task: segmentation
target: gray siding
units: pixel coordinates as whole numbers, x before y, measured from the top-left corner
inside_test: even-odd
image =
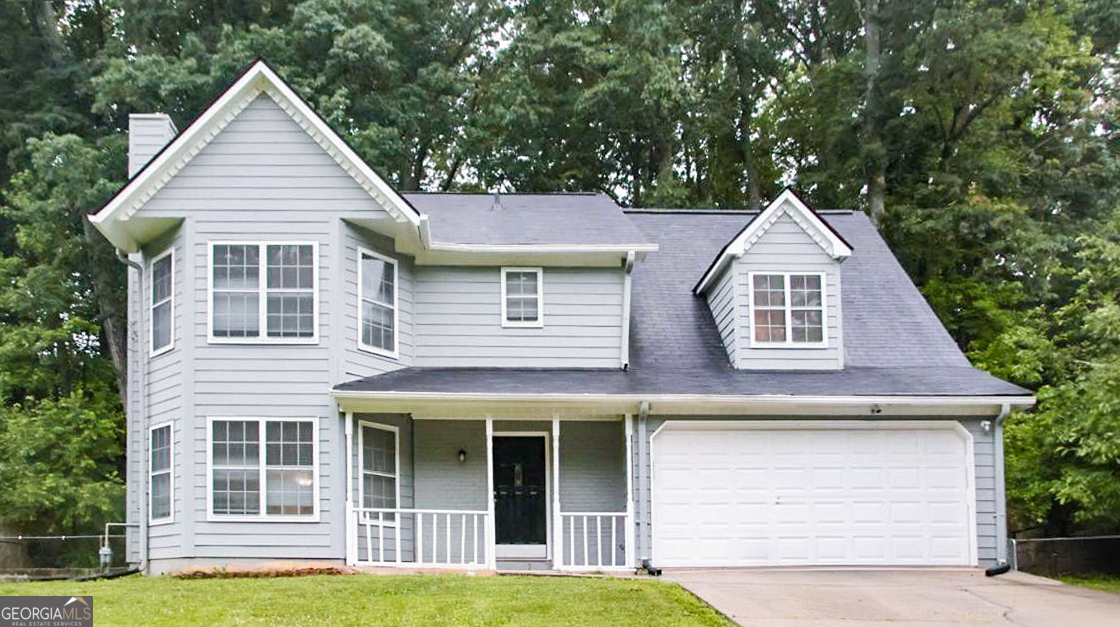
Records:
[[[838,369],[843,367],[843,356],[840,264],[825,253],[815,241],[787,214],[783,214],[734,264],[737,277],[736,293],[739,300],[737,310],[739,334],[736,339],[736,351],[737,367],[743,369]],[[828,349],[791,348],[750,348],[750,309],[751,289],[748,272],[822,272],[826,274],[826,297]]]
[[[352,451],[349,459],[350,467],[350,483],[353,501],[356,507],[363,507],[361,488],[362,483],[361,466],[360,431],[362,422],[393,426],[398,429],[399,483],[398,506],[402,508],[413,508],[415,501],[414,497],[413,436],[412,420],[406,415],[398,414],[354,414]],[[412,542],[415,531],[414,517],[405,516],[395,530],[387,527],[384,539],[387,559],[395,559],[396,533],[400,533],[402,546],[401,557],[403,561],[411,561],[413,557]],[[358,534],[358,548],[360,559],[364,559],[368,556],[365,529],[360,527]],[[375,528],[370,531],[369,548],[375,559],[380,548],[378,533]]]
[[[391,239],[344,221],[340,222],[343,261],[341,267],[343,294],[343,304],[333,312],[340,320],[341,335],[338,339],[344,352],[341,362],[341,380],[348,380],[380,374],[412,364],[415,344],[413,329],[413,295],[414,289],[413,266],[411,257],[396,253]],[[393,359],[358,348],[358,248],[370,250],[396,260],[398,264],[398,324],[397,337],[399,358]]]
[[[130,178],[164,147],[176,134],[176,130],[169,117],[164,114],[134,114],[129,116],[129,130],[128,173]]]
[[[542,367],[620,367],[621,328],[624,276],[623,269],[543,268],[544,328],[510,328],[501,325],[501,288],[500,269],[496,267],[448,267],[416,266],[415,271],[415,366]]]
[[[736,274],[732,266],[723,272],[713,288],[707,293],[707,301],[714,320],[731,363],[735,366],[737,357],[736,349],[738,338],[735,298],[735,280]]]
[[[996,563],[996,496],[994,473],[994,435],[983,431],[981,424],[985,418],[962,418],[957,421],[973,435],[975,466],[978,560],[981,565],[988,566]],[[635,427],[635,438],[639,446],[643,446],[646,452],[645,477],[651,477],[650,437],[667,420],[790,420],[792,417],[747,417],[723,416],[707,417],[685,416],[647,418],[646,438],[643,443],[638,437],[639,430]],[[644,557],[649,555],[652,541],[652,523],[647,519],[639,521],[637,543],[640,549],[638,554]],[[643,496],[648,503],[653,496],[648,482]],[[952,418],[930,416],[929,420],[944,420]],[[635,460],[640,457],[635,448]],[[636,504],[640,498],[637,493],[635,497]],[[821,419],[836,419],[826,416]],[[635,491],[639,489],[635,483]],[[640,511],[636,516],[641,517]]]
[[[176,260],[177,278],[184,283],[176,304],[178,323],[175,350],[152,363],[179,361],[190,376],[181,379],[179,413],[184,416],[175,451],[183,477],[176,477],[176,496],[183,501],[175,516],[184,524],[181,546],[158,554],[153,541],[152,558],[178,556],[222,559],[343,558],[344,496],[340,473],[342,422],[326,391],[349,373],[371,374],[400,366],[397,362],[355,359],[356,333],[352,313],[349,333],[345,313],[357,305],[344,284],[346,258],[338,253],[360,243],[385,251],[383,243],[362,230],[342,227],[347,217],[375,218],[388,215],[320,146],[267,96],[258,97],[140,209],[145,216],[187,217],[182,228],[186,243]],[[303,417],[317,420],[319,438],[320,522],[207,522],[207,417],[220,417]],[[222,240],[261,241],[316,241],[319,247],[319,343],[314,345],[209,344],[207,337],[207,282],[208,242]],[[173,385],[154,378],[151,393],[153,418],[174,413]],[[145,485],[132,463],[142,457],[130,455],[130,485]],[[408,262],[402,264],[402,285],[409,281]]]

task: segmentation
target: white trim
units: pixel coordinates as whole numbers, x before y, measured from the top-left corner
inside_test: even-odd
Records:
[[[148,300],[147,306],[148,312],[149,341],[148,346],[150,353],[150,357],[161,355],[174,349],[175,341],[175,296],[176,288],[174,243],[172,243],[167,250],[151,259],[148,265],[147,279],[149,283]],[[154,265],[169,255],[171,259],[171,267],[170,271],[171,285],[170,294],[168,298],[157,303],[152,303],[151,300],[154,294]],[[159,349],[154,348],[154,311],[155,307],[170,302],[170,342]]]
[[[431,392],[365,391],[332,390],[331,395],[337,400],[360,400],[365,399],[384,400],[435,401],[454,403],[471,402],[530,401],[544,403],[560,402],[601,403],[623,402],[638,403],[645,401],[652,403],[681,402],[704,403],[715,405],[868,405],[873,404],[930,406],[953,405],[990,405],[998,407],[1003,404],[1018,406],[1032,406],[1036,400],[1034,396],[901,396],[806,396],[784,395],[716,395],[692,394],[616,394],[536,393],[465,393]],[[448,419],[443,417],[430,417],[439,420]]]
[[[384,208],[399,222],[407,222],[415,226],[420,224],[420,214],[397,192],[383,180],[296,94],[261,60],[254,64],[187,128],[95,215],[88,218],[115,246],[129,252],[136,252],[139,243],[130,236],[124,223],[133,215],[246,107],[258,95],[265,93],[290,115],[352,177]]]
[[[502,267],[500,271],[501,275],[501,326],[513,328],[543,328],[544,322],[543,267]],[[507,276],[509,272],[524,273],[536,273],[537,277],[537,319],[530,321],[512,321],[507,319]]]
[[[210,522],[283,522],[316,523],[320,520],[320,423],[317,417],[273,417],[251,416],[207,416],[206,461],[206,520]],[[308,422],[312,424],[313,513],[309,515],[270,515],[266,513],[267,474],[266,457],[266,430],[268,422]],[[258,421],[259,451],[258,463],[259,479],[259,515],[214,514],[213,506],[213,426],[215,421]]]
[[[319,242],[315,240],[296,241],[286,240],[207,240],[207,344],[260,345],[314,345],[319,343],[320,293],[320,273]],[[213,328],[214,314],[214,287],[213,283],[214,257],[214,248],[219,245],[226,246],[258,246],[258,301],[259,335],[255,337],[215,337]],[[269,337],[267,326],[267,298],[270,292],[292,291],[303,293],[307,290],[283,290],[267,287],[267,247],[274,246],[312,246],[313,266],[313,287],[311,291],[313,296],[312,337]]]
[[[172,421],[166,421],[149,427],[147,446],[148,464],[148,527],[174,523],[175,500],[175,480],[174,427]],[[164,518],[154,518],[153,511],[152,480],[155,475],[167,473],[169,477],[169,515]],[[165,471],[152,472],[152,456],[151,437],[155,430],[168,428],[169,462],[169,468]]]
[[[400,475],[400,445],[399,426],[383,424],[364,420],[358,422],[359,428],[359,441],[357,454],[359,459],[359,509],[365,508],[365,490],[364,477],[367,472],[376,476],[386,477],[386,473],[365,469],[364,444],[364,431],[365,427],[391,432],[394,438],[394,458],[395,464],[394,487],[394,507],[389,509],[401,508]],[[380,526],[389,527],[397,527],[397,520],[391,521],[382,521]],[[362,522],[366,524],[376,524],[371,520]]]
[[[357,330],[357,341],[359,350],[394,359],[399,359],[399,265],[397,260],[364,247],[358,246],[357,251],[357,299],[356,308]],[[363,268],[363,255],[378,259],[391,265],[393,269],[393,350],[389,351],[363,342],[363,309],[364,291]],[[381,306],[387,306],[372,299],[367,299],[371,302]]]
[[[551,485],[558,485],[550,481],[550,476],[552,468],[552,462],[550,432],[546,431],[492,431],[491,439],[499,437],[539,437],[543,439],[544,455],[545,464],[544,471],[545,478],[544,495],[546,506],[546,539],[543,546],[545,551],[544,559],[552,559],[555,550],[552,545],[553,523],[551,509],[548,505]],[[514,558],[518,557],[537,558],[542,556],[536,555],[520,554],[516,548],[513,552],[501,555],[505,558]],[[508,547],[521,547],[526,551],[531,551],[528,547],[538,547],[542,545],[501,545]],[[495,537],[495,550],[498,545]],[[557,469],[560,464],[557,459]]]
[[[492,570],[496,570],[496,547],[495,509],[494,492],[493,455],[493,418],[487,415],[485,422],[487,458],[486,464],[487,480],[486,548],[486,555],[487,567]]]
[[[649,494],[651,499],[650,514],[651,539],[650,554],[651,563],[656,564],[657,528],[654,519],[655,508],[651,500],[655,496],[656,469],[654,449],[656,439],[663,431],[676,430],[900,430],[954,430],[965,442],[966,504],[969,527],[969,566],[978,565],[978,534],[976,502],[975,455],[973,435],[957,420],[922,421],[918,420],[897,420],[885,421],[864,419],[851,421],[841,420],[665,420],[649,437],[650,469],[650,483]]]
[[[748,335],[749,347],[763,349],[769,348],[780,349],[825,349],[829,348],[828,337],[829,333],[826,280],[828,275],[824,272],[812,272],[776,271],[748,271],[748,294],[747,301]],[[764,276],[779,275],[783,277],[784,295],[784,306],[780,307],[768,306],[761,309],[765,311],[776,311],[780,309],[784,312],[785,322],[785,342],[764,342],[755,339],[753,322],[755,309],[754,296],[754,278],[759,275]],[[820,282],[822,328],[822,340],[818,342],[794,342],[792,335],[792,314],[794,310],[816,310],[816,307],[794,307],[791,298],[791,276],[817,276]]]
[[[719,275],[732,257],[740,257],[783,215],[788,215],[834,260],[841,261],[851,256],[852,250],[835,232],[817,217],[788,187],[776,198],[756,217],[728,244],[712,266],[706,271],[694,290],[697,295],[703,293],[714,278]],[[786,208],[792,206],[793,212]]]

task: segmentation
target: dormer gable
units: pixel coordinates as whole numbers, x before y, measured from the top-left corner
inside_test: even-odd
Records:
[[[835,370],[843,367],[843,341],[840,263],[852,254],[852,248],[823,218],[811,209],[788,188],[751,220],[720,252],[693,291],[707,301],[731,363],[737,369],[776,370]]]

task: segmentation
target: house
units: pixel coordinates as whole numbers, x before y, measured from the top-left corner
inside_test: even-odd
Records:
[[[162,114],[130,118],[129,181],[91,220],[129,264],[128,560],[156,573],[193,565],[309,560],[408,567],[588,570],[658,567],[812,565],[993,565],[1006,557],[1001,422],[1011,408],[1031,405],[1031,393],[972,368],[862,212],[813,210],[788,190],[759,212],[622,209],[603,194],[506,194],[400,193],[387,184],[263,62],[256,62],[182,133]]]

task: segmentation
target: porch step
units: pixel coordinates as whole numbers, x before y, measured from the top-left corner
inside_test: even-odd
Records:
[[[547,559],[531,559],[524,558],[520,559],[496,559],[496,567],[498,571],[548,571],[552,570],[552,562]]]

